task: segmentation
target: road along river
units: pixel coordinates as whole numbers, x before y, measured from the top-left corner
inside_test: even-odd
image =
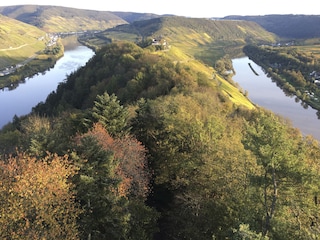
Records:
[[[76,70],[80,67],[85,65],[88,60],[94,55],[93,51],[87,47],[80,45],[78,45],[70,49],[65,50],[63,57],[59,59],[53,68],[41,74],[36,75],[33,77],[25,79],[24,83],[19,84],[17,88],[10,90],[7,88],[0,90],[0,128],[12,120],[15,115],[20,116],[25,115],[31,112],[32,108],[42,101],[45,101],[48,95],[53,91],[55,91],[59,83],[65,80],[68,75]]]
[[[320,121],[317,116],[317,110],[315,110],[310,107],[306,108],[301,105],[301,102],[297,102],[295,97],[286,96],[284,92],[263,72],[262,68],[247,57],[233,59],[233,66],[236,73],[233,77],[233,80],[238,83],[241,89],[248,92],[248,97],[253,103],[266,109],[268,109],[281,116],[291,121],[292,125],[300,130],[305,135],[311,135],[320,141]]]

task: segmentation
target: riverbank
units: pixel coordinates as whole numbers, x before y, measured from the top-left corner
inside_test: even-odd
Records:
[[[296,50],[289,47],[276,48],[269,46],[262,46],[246,45],[244,49],[245,54],[256,63],[263,68],[266,73],[270,76],[285,93],[296,97],[306,105],[320,111],[320,84],[317,70],[320,66],[317,62],[320,60],[311,53],[300,50],[298,46]],[[316,73],[313,76],[312,73]]]
[[[49,69],[53,67],[59,58],[60,59],[64,54],[64,46],[61,41],[57,41],[56,43],[48,48],[42,52],[34,55],[25,60],[6,69],[5,70],[6,75],[0,76],[0,89],[7,87],[11,89],[15,88],[27,78],[31,77],[37,74],[42,73]]]
[[[57,61],[53,68],[51,68],[41,74],[34,75],[33,77],[24,79],[15,89],[3,88],[0,92],[0,128],[1,128],[12,120],[14,116],[20,116],[29,114],[33,108],[39,103],[46,100],[47,96],[52,92],[56,90],[59,83],[65,80],[67,75],[75,71],[80,67],[85,65],[88,60],[94,55],[93,51],[87,47],[78,44],[66,49],[63,56]]]
[[[7,88],[12,90],[16,88],[20,84],[24,82],[24,79],[29,78],[35,75],[43,73],[48,70],[54,67],[54,66],[59,59],[64,56],[65,51],[74,49],[80,45],[84,45],[78,40],[78,35],[67,35],[60,38],[54,37],[48,44],[46,49],[40,53],[38,53],[17,64],[15,64],[2,70],[3,74],[0,74],[0,89]],[[95,50],[91,48],[93,51]]]
[[[248,98],[256,105],[272,111],[286,119],[292,123],[293,127],[297,128],[301,131],[303,135],[311,135],[320,141],[320,127],[319,129],[320,120],[318,119],[317,110],[307,106],[294,96],[286,95],[281,88],[279,88],[275,82],[269,77],[265,73],[262,68],[247,57],[233,59],[233,66],[236,73],[233,77],[234,81],[239,84],[240,88],[248,92]],[[258,74],[259,75],[254,74],[248,64],[249,62]]]

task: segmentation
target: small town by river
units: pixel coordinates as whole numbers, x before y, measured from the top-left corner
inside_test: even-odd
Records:
[[[12,90],[5,88],[0,91],[0,110],[1,114],[0,119],[0,128],[12,120],[14,116],[22,116],[30,113],[33,107],[37,105],[40,101],[45,101],[48,95],[57,88],[58,84],[66,79],[67,75],[75,71],[80,67],[85,65],[88,60],[95,54],[89,47],[78,45],[65,49],[64,56],[58,60],[53,68],[43,73],[27,79],[16,88]]]
[[[300,101],[298,103],[295,96],[287,96],[264,72],[261,67],[256,64],[247,57],[233,59],[233,66],[236,73],[232,80],[238,83],[241,89],[248,92],[248,98],[255,104],[271,111],[289,120],[293,126],[299,129],[305,135],[311,135],[318,140],[320,140],[320,121],[317,115],[317,110],[310,107],[305,108]],[[255,72],[252,71],[253,68]]]

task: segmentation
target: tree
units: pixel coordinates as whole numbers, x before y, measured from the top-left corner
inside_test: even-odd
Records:
[[[249,240],[266,240],[270,239],[267,237],[263,237],[261,233],[258,234],[250,230],[250,228],[248,224],[240,224],[239,227],[239,229],[234,229],[233,231],[232,238],[230,239],[235,240],[244,240],[242,239]]]
[[[149,193],[149,175],[146,163],[145,149],[141,144],[131,137],[127,136],[119,139],[114,139],[100,123],[96,123],[90,131],[79,136],[77,140],[77,153],[73,155],[80,167],[76,180],[78,196],[85,210],[80,220],[85,239],[89,237],[92,239],[150,239],[156,230],[156,224],[157,214],[155,210],[145,205],[146,198]]]
[[[128,120],[128,114],[127,109],[120,105],[120,102],[114,94],[110,95],[106,92],[102,95],[97,95],[95,103],[94,101],[94,106],[92,110],[92,116],[95,121],[100,123],[107,129],[108,133],[114,136],[123,135],[128,132],[127,122]]]
[[[49,134],[51,133],[52,128],[50,120],[48,118],[37,116],[39,115],[31,115],[21,122],[21,130],[23,134],[23,140],[24,146],[26,151],[37,156],[45,156],[48,149],[49,138]]]
[[[80,211],[74,197],[74,190],[73,186],[69,180],[75,173],[75,168],[70,162],[66,156],[62,157],[50,154],[46,157],[39,160],[24,153],[18,153],[17,156],[0,161],[0,216],[0,239],[78,239],[77,219],[80,213]]]
[[[253,153],[257,160],[257,164],[261,166],[261,175],[251,176],[252,184],[257,184],[258,189],[262,191],[263,200],[262,198],[264,212],[262,230],[264,236],[268,236],[270,231],[275,227],[271,222],[276,222],[275,217],[279,217],[282,207],[279,202],[284,203],[287,195],[295,199],[292,191],[297,191],[302,184],[301,180],[304,175],[304,168],[303,164],[304,152],[300,146],[298,135],[293,135],[289,128],[282,120],[271,113],[260,110],[255,116],[252,121],[247,123],[245,129],[243,142],[245,147]]]
[[[162,211],[161,226],[161,239],[210,239],[214,235],[219,238],[227,237],[228,230],[239,225],[238,219],[244,219],[248,215],[247,198],[247,189],[248,185],[247,170],[252,168],[250,160],[241,143],[241,123],[232,119],[227,119],[224,112],[220,111],[219,105],[213,94],[192,93],[188,95],[179,94],[163,97],[156,100],[140,101],[137,117],[133,122],[133,129],[149,150],[150,156],[149,161],[153,171],[154,190],[149,201]],[[249,215],[246,219],[250,219]]]
[[[121,196],[130,197],[134,196],[144,200],[149,193],[150,187],[149,189],[150,175],[146,155],[146,150],[142,144],[133,137],[129,135],[124,136],[121,138],[112,138],[100,123],[96,123],[88,133],[82,135],[82,138],[88,137],[92,137],[97,140],[102,149],[113,154],[115,166],[113,170],[115,175],[119,177],[120,181],[117,191]]]

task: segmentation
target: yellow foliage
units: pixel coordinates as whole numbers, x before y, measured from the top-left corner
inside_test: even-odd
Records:
[[[50,154],[45,158],[40,160],[22,153],[18,153],[16,157],[11,157],[5,161],[0,161],[0,169],[1,173],[0,178],[0,239],[77,239],[78,233],[76,220],[81,211],[76,206],[71,183],[67,180],[75,174],[76,169],[71,165],[66,156],[62,157]]]

